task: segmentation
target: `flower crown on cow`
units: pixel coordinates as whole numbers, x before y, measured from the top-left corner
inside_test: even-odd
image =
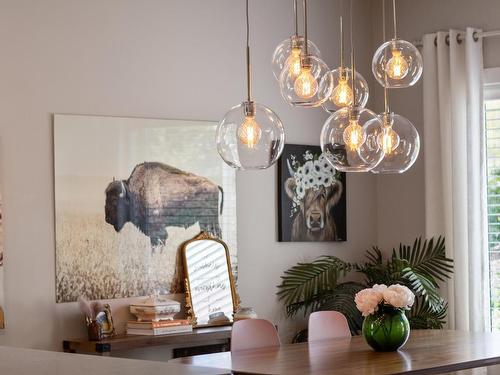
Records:
[[[295,191],[292,200],[292,207],[290,217],[293,217],[297,212],[299,210],[300,204],[305,195],[306,191],[310,188],[317,190],[321,187],[327,188],[340,179],[340,172],[334,169],[323,154],[318,155],[313,153],[308,149],[303,155],[304,164],[301,164],[293,153],[287,161],[290,174],[295,180]]]

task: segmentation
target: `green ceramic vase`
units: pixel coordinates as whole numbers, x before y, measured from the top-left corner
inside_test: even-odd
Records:
[[[410,326],[407,318],[402,310],[391,307],[384,306],[375,313],[366,317],[363,323],[362,330],[364,336],[368,344],[376,351],[396,351],[406,343],[409,337],[410,331]]]

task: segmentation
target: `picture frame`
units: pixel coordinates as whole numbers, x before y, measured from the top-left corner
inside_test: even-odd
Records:
[[[346,174],[335,169],[322,154],[320,146],[307,145],[285,144],[283,153],[278,161],[278,242],[334,242],[347,240],[346,195]]]
[[[99,312],[96,317],[96,320],[101,326],[102,333],[105,338],[111,337],[115,335],[115,329],[111,312],[111,308],[109,304],[105,304],[104,307],[103,311]]]

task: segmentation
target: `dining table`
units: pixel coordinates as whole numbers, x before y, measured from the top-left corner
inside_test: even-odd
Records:
[[[207,368],[164,362],[158,362],[142,360],[107,357],[98,357],[90,355],[65,353],[41,350],[0,346],[0,375],[171,375],[222,375],[231,374],[231,371],[211,367]]]
[[[362,336],[331,339],[307,343],[285,344],[281,346],[211,354],[180,358],[170,361],[175,363],[217,368],[229,370],[236,374],[349,374],[439,374],[500,364],[500,333],[481,333],[452,330],[413,330],[407,343],[397,351],[387,352],[376,352],[367,344]]]

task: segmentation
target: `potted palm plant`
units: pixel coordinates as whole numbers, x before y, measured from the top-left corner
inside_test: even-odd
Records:
[[[300,313],[307,314],[314,311],[335,310],[345,314],[353,334],[358,334],[361,329],[363,318],[354,301],[355,294],[375,284],[400,284],[408,287],[415,296],[415,303],[406,313],[411,329],[441,329],[445,323],[448,305],[439,293],[439,281],[445,281],[453,273],[453,261],[445,256],[445,241],[443,237],[423,241],[418,237],[411,246],[400,244],[398,249],[393,249],[391,256],[386,258],[377,246],[366,252],[366,260],[361,263],[350,263],[333,256],[322,256],[309,263],[300,263],[285,271],[281,277],[282,281],[278,288],[277,296],[284,303],[287,315],[292,317]],[[363,281],[349,281],[345,278],[352,272],[363,274]],[[294,341],[306,341],[307,331],[302,330],[296,336]]]

